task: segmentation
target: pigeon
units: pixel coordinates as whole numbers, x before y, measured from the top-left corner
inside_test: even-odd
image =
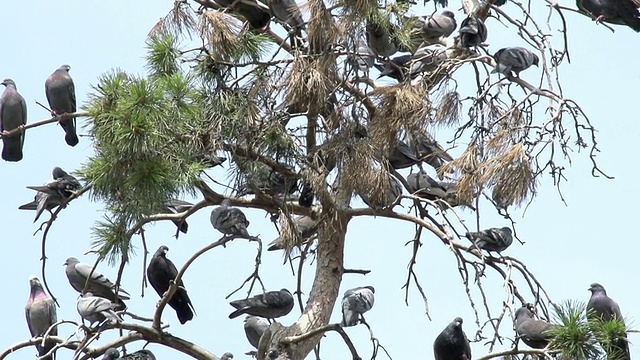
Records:
[[[165,207],[169,212],[174,214],[181,213],[190,209],[194,205],[188,202],[176,199],[171,199],[165,202]],[[185,220],[181,221],[173,220],[172,221],[176,226],[177,228],[175,236],[177,238],[180,232],[187,234],[188,228],[188,224]]]
[[[483,21],[479,18],[471,15],[462,21],[459,31],[460,37],[460,46],[468,48],[478,46],[480,46],[483,42],[487,40],[488,32],[487,28]]]
[[[520,47],[507,47],[499,50],[493,55],[496,65],[492,72],[493,73],[501,73],[507,76],[511,75],[511,71],[515,72],[516,76],[519,77],[519,73],[533,65],[538,66],[539,60],[538,56],[526,48]]]
[[[59,167],[55,167],[52,171],[52,176],[54,180],[42,186],[27,186],[27,188],[33,190],[66,199],[70,197],[83,187],[82,186],[75,177],[72,176]]]
[[[257,30],[265,28],[268,24],[271,18],[271,17],[266,6],[259,2],[250,0],[241,1],[229,0],[214,0],[217,4],[228,9],[244,18],[249,24],[252,29]]]
[[[242,171],[241,183],[238,186],[237,196],[239,197],[251,194],[255,194],[255,188],[268,195],[274,196],[292,194],[297,190],[297,179],[288,177],[272,169],[267,165],[255,163],[255,166],[249,167],[246,171]]]
[[[379,56],[390,56],[396,53],[399,49],[399,44],[398,40],[395,36],[395,28],[391,27],[387,29],[384,25],[367,22],[366,27],[366,36],[368,45],[373,53]]]
[[[428,133],[423,131],[415,134],[409,138],[409,146],[414,150],[419,160],[426,162],[435,169],[438,170],[445,162],[454,160],[435,139]]]
[[[414,78],[423,73],[430,73],[436,70],[447,58],[446,51],[446,47],[440,44],[432,44],[420,48],[412,55],[403,55],[395,57],[387,63],[383,65],[377,64],[373,65],[381,72],[379,77],[388,76],[400,82],[405,80]]]
[[[234,358],[233,354],[229,352],[225,352],[220,359],[221,360],[230,360]]]
[[[114,360],[119,358],[120,356],[120,354],[118,350],[114,348],[109,348],[104,354],[104,355],[102,358],[102,360]]]
[[[65,271],[70,284],[78,292],[83,293],[83,291],[90,292],[95,296],[104,298],[110,300],[115,300],[115,310],[125,310],[126,306],[123,300],[129,299],[128,294],[124,289],[120,288],[119,291],[125,293],[116,295],[114,289],[115,285],[107,278],[96,270],[91,274],[91,278],[87,281],[88,276],[91,273],[92,267],[84,263],[80,263],[78,259],[74,257],[69,257],[65,262],[66,269]]]
[[[52,116],[74,113],[76,112],[76,100],[74,84],[70,74],[69,76],[70,65],[63,65],[49,76],[45,83],[45,91],[48,102],[52,112]],[[73,146],[77,145],[79,141],[76,131],[76,120],[74,118],[65,120],[59,122],[65,132],[65,140],[68,145]]]
[[[4,79],[1,84],[6,87],[0,99],[0,132],[3,136],[2,141],[3,141],[2,158],[6,161],[17,162],[23,158],[23,147],[25,136],[24,132],[10,136],[6,136],[8,132],[26,124],[27,118],[27,108],[25,100],[17,91],[16,86],[14,81],[10,79]]]
[[[147,268],[146,274],[151,285],[161,298],[163,297],[178,274],[178,271],[174,264],[166,256],[169,248],[163,245],[159,247],[153,256]],[[187,321],[192,320],[194,315],[192,310],[193,306],[181,279],[175,293],[167,303],[174,309],[181,324],[185,324]]]
[[[362,315],[373,307],[375,298],[374,297],[375,290],[373,286],[366,286],[364,287],[358,287],[347,290],[344,294],[341,304],[343,317],[340,325],[343,327],[355,326]]]
[[[256,316],[249,315],[245,319],[244,324],[244,328],[247,339],[252,346],[257,349],[259,344],[260,339],[265,331],[269,328],[269,324]]]
[[[400,140],[392,151],[389,155],[387,159],[392,168],[397,170],[405,168],[410,167],[420,162],[420,161],[415,154],[405,142]]]
[[[416,22],[414,34],[412,37],[412,43],[420,46],[421,43],[426,42],[432,44],[438,41],[442,37],[447,37],[453,33],[457,25],[454,13],[450,11],[444,11],[440,14],[436,14],[426,17],[418,17],[418,21]]]
[[[605,22],[620,25],[625,25],[637,32],[640,32],[640,1],[636,0],[576,0],[576,2],[578,9],[585,13],[590,15],[595,18],[597,22]]]
[[[156,360],[156,358],[152,352],[148,350],[144,349],[142,349],[127,355],[121,358],[121,359],[130,360]]]
[[[536,320],[533,318],[533,314],[529,308],[525,305],[518,309],[515,313],[514,325],[518,336],[527,345],[532,348],[541,349],[545,348],[553,337],[549,331],[557,327],[557,326],[541,320]]]
[[[373,60],[374,54],[363,39],[359,38],[357,42],[356,52],[352,54],[347,55],[346,61],[354,68],[362,72],[367,72],[374,64]]]
[[[29,279],[30,289],[30,295],[25,307],[25,312],[27,324],[31,334],[32,338],[44,336],[51,326],[57,322],[56,308],[55,303],[44,291],[40,281],[36,276]],[[55,345],[55,343],[47,342],[43,347],[39,341],[36,345],[40,358],[48,353]],[[58,332],[56,326],[49,331],[49,336],[57,336]],[[50,360],[55,356],[55,351],[52,355],[41,359]]]
[[[298,234],[298,238],[300,241],[298,245],[299,246],[306,243],[307,241],[317,233],[318,225],[317,221],[308,216],[300,216],[293,219],[293,223],[295,227]],[[278,237],[269,244],[268,251],[281,250],[285,248],[280,237]]]
[[[247,231],[247,227],[249,226],[249,222],[246,218],[245,214],[238,208],[230,207],[230,202],[228,199],[224,199],[220,205],[220,206],[212,210],[210,217],[210,221],[214,228],[225,235],[239,236],[247,239],[251,237]]]
[[[463,319],[457,316],[436,338],[433,345],[435,360],[471,360],[471,351],[468,339],[462,328]]]
[[[58,206],[62,204],[63,200],[61,197],[47,194],[39,191],[36,194],[33,201],[22,205],[17,208],[23,210],[36,210],[36,215],[34,221],[35,222],[37,221],[44,210],[46,210],[50,212]]]
[[[412,173],[407,176],[408,189],[417,196],[431,201],[435,201],[440,199],[444,200],[452,207],[463,205],[475,210],[475,208],[470,204],[461,202],[458,195],[457,184],[449,182],[439,182],[432,178],[425,171],[421,171],[416,173]],[[448,208],[442,204],[442,209]]]
[[[592,283],[588,289],[591,293],[591,296],[587,304],[587,317],[589,321],[594,321],[594,319],[599,319],[605,322],[611,321],[614,319],[624,324],[624,320],[619,306],[614,300],[607,296],[606,291],[603,286],[598,283]],[[608,358],[616,357],[619,360],[630,360],[630,353],[626,333],[624,337],[619,339],[611,344],[611,349],[609,349],[612,353],[608,354]]]
[[[409,64],[412,58],[410,54],[403,55],[397,56],[391,59],[387,62],[383,64],[373,64],[380,72],[379,78],[386,76],[394,79],[399,82],[403,82],[407,77]]]
[[[468,232],[464,235],[474,243],[468,248],[470,249],[477,248],[486,250],[490,252],[493,251],[500,253],[509,247],[513,241],[512,230],[508,227],[503,227],[501,228],[492,228],[478,232]]]
[[[118,314],[115,313],[114,309],[116,309],[117,305],[102,297],[95,296],[90,292],[86,292],[83,296],[78,299],[77,306],[77,310],[81,317],[92,324],[97,322],[100,323],[107,319],[111,322],[121,322],[123,321]]]
[[[269,8],[275,17],[282,22],[288,24],[294,32],[295,37],[292,41],[292,46],[298,46],[301,38],[302,38],[302,30],[305,30],[305,24],[300,9],[294,0],[268,0]]]
[[[252,315],[272,319],[287,315],[292,310],[294,303],[293,295],[286,289],[282,289],[279,291],[270,291],[247,299],[231,301],[230,305],[237,309],[228,316],[232,319],[244,314]]]
[[[375,210],[381,210],[392,205],[399,196],[402,195],[402,184],[393,176],[389,175],[389,187],[379,196],[374,197],[374,194],[370,191],[366,193],[362,192],[356,192],[362,198],[363,202],[371,208]]]

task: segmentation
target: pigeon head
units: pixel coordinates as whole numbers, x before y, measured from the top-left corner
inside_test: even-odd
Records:
[[[363,287],[366,288],[370,290],[371,290],[372,293],[375,293],[375,290],[373,286],[367,286]]]
[[[231,204],[230,200],[229,199],[225,199],[221,202],[220,206],[224,208],[228,208]]]
[[[163,246],[160,246],[156,253],[159,256],[165,257],[169,249],[166,245],[161,245]]]
[[[65,64],[61,66],[60,66],[59,70],[63,70],[69,72],[69,71],[71,68],[69,65]]]
[[[120,357],[120,354],[118,350],[114,348],[110,348],[104,353],[105,357],[113,359],[116,359]]]
[[[444,16],[448,17],[452,19],[455,19],[455,14],[453,12],[446,10],[448,11],[443,11],[441,14]]]
[[[10,85],[14,86],[15,88],[15,83],[12,79],[6,78],[8,79],[4,79],[1,84],[7,87]]]
[[[533,60],[532,64],[536,66],[537,68],[539,65],[539,57],[537,55],[533,54]]]
[[[604,293],[606,296],[606,291],[603,286],[598,283],[592,283],[589,288],[588,291],[589,291],[593,294],[598,293]]]
[[[59,167],[54,167],[52,171],[52,176],[54,180],[57,179],[67,176],[68,176],[68,173],[67,173],[62,169]]]
[[[460,317],[456,317],[453,321],[450,326],[455,330],[458,331],[462,331],[462,329],[463,319]]]
[[[223,354],[222,358],[231,359],[233,359],[234,355],[232,354],[233,353],[227,352]]]
[[[512,232],[511,228],[507,227],[503,227],[502,230],[503,231],[511,235],[512,233]]]
[[[64,264],[62,265],[65,266],[72,265],[80,262],[79,261],[77,258],[73,257],[70,257],[66,259]]]
[[[533,318],[532,316],[533,314],[529,308],[525,305],[524,305],[515,312],[515,319],[517,319],[522,317],[529,318]]]
[[[42,287],[42,285],[39,279],[35,276],[31,276],[29,280],[29,283],[32,288],[37,287],[43,288]]]

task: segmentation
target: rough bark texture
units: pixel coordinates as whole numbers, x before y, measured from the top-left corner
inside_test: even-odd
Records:
[[[309,354],[321,338],[322,334],[298,343],[285,346],[279,344],[279,340],[288,336],[303,334],[320,327],[328,324],[338,295],[342,278],[345,237],[349,218],[343,213],[330,209],[328,216],[324,216],[319,228],[318,238],[317,263],[315,278],[304,312],[294,324],[274,333],[270,343],[270,349],[277,349],[279,354],[278,360],[302,360]]]

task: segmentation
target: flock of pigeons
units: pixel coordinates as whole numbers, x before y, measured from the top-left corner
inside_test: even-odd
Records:
[[[23,148],[25,137],[24,131],[9,133],[12,131],[25,126],[27,122],[27,107],[24,98],[18,93],[15,82],[11,79],[4,79],[1,84],[5,86],[5,90],[0,98],[0,131],[3,141],[2,158],[6,161],[18,162],[23,158]],[[74,84],[69,72],[70,65],[63,65],[48,77],[45,83],[45,92],[53,117],[61,116],[59,123],[65,132],[65,140],[68,145],[73,146],[77,145],[79,141],[76,131],[76,118],[65,119],[64,114],[76,113],[76,100]]]

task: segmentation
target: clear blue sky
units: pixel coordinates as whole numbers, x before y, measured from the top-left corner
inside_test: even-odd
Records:
[[[525,244],[515,243],[506,253],[525,262],[557,303],[565,299],[589,300],[588,284],[600,281],[634,327],[640,317],[636,276],[638,272],[638,235],[632,226],[639,217],[637,171],[633,164],[634,145],[639,137],[637,94],[640,84],[638,34],[619,26],[615,34],[577,14],[566,13],[572,62],[561,66],[564,94],[580,103],[597,129],[600,152],[597,158],[602,168],[616,179],[592,178],[587,152],[573,153],[573,166],[565,172],[568,179],[561,187],[568,206],[563,205],[547,174],[539,187],[539,195],[529,207],[515,212],[518,234]],[[50,117],[35,101],[46,103],[43,81],[62,64],[70,64],[79,105],[84,104],[99,75],[115,67],[137,74],[144,74],[145,37],[157,20],[171,9],[173,1],[82,1],[0,1],[2,47],[0,78],[13,78],[29,107],[28,122],[35,122]],[[413,226],[380,218],[358,218],[349,225],[345,267],[374,270],[368,276],[345,275],[341,290],[368,284],[376,286],[376,305],[366,316],[376,335],[394,359],[432,358],[432,340],[455,316],[463,316],[465,332],[471,339],[478,329],[459,277],[453,253],[436,238],[425,234],[416,270],[428,296],[432,322],[424,314],[424,305],[414,286],[411,291],[409,306],[405,306],[403,286],[412,249],[403,245],[413,238]],[[28,130],[23,160],[18,163],[0,162],[0,175],[4,192],[0,206],[0,238],[5,248],[0,255],[5,281],[0,340],[0,349],[30,337],[22,311],[29,293],[29,275],[40,275],[41,232],[33,236],[40,223],[32,224],[34,213],[16,210],[18,206],[31,200],[35,194],[24,186],[41,184],[49,180],[54,165],[73,172],[94,152],[87,136],[74,149],[65,145],[61,128],[51,125]],[[201,345],[219,356],[229,350],[239,359],[248,358],[242,353],[252,349],[244,337],[241,318],[230,320],[226,317],[231,309],[225,296],[235,289],[253,269],[255,246],[238,240],[225,249],[215,249],[195,263],[184,279],[197,312],[195,319],[181,327],[171,308],[166,310],[163,318],[171,324],[169,332]],[[51,230],[47,244],[47,271],[49,284],[62,305],[57,314],[60,319],[80,320],[75,308],[77,293],[69,286],[61,264],[72,255],[89,264],[95,257],[82,254],[90,250],[91,226],[102,218],[101,205],[85,195],[63,211]],[[169,256],[179,267],[193,253],[221,236],[209,225],[209,207],[189,218],[190,232],[175,241],[171,222],[148,226],[147,238],[150,252],[163,244],[170,246]],[[127,270],[123,286],[131,293],[130,310],[144,316],[152,316],[158,297],[150,288],[141,299],[142,250],[139,238],[132,240],[138,251]],[[268,289],[295,288],[295,278],[278,253],[265,253],[261,273]],[[507,45],[525,45],[494,19],[488,21],[491,52]],[[501,279],[491,270],[482,280],[490,296],[492,314],[498,315],[505,297]],[[264,212],[246,211],[251,222],[250,231],[268,242],[277,235]],[[322,342],[322,358],[345,359],[350,355],[339,337],[332,332]],[[347,330],[363,359],[370,357],[371,347],[366,328],[359,326]],[[483,228],[508,224],[485,205],[481,222]],[[184,355],[150,345],[160,359],[186,359]],[[309,291],[315,265],[304,268],[304,291]],[[8,357],[14,359],[30,359],[36,352],[28,348]],[[640,356],[640,337],[630,334],[634,357]],[[522,76],[536,83],[541,70],[533,67]],[[102,263],[99,270],[114,280],[117,269]],[[488,352],[482,341],[473,345],[474,358]],[[514,337],[509,318],[500,333],[508,338]],[[295,310],[280,321],[287,326],[300,314]],[[461,212],[468,224],[475,224],[473,212]],[[72,352],[59,350],[58,360],[70,359]],[[66,324],[59,331],[66,336],[74,330]],[[340,321],[340,310],[337,306],[331,321]],[[145,344],[139,342],[127,348],[134,351]],[[507,349],[510,343],[507,339],[498,349]],[[504,11],[515,11],[513,4],[507,4]],[[103,336],[96,344],[106,342],[111,336]],[[477,292],[473,291],[475,303],[481,303]],[[224,180],[223,171],[211,174]],[[416,8],[415,13],[425,13],[427,9]],[[563,5],[574,6],[573,1],[563,1]],[[480,309],[481,322],[487,318]],[[522,292],[526,285],[519,281]],[[493,335],[488,329],[483,336]]]

